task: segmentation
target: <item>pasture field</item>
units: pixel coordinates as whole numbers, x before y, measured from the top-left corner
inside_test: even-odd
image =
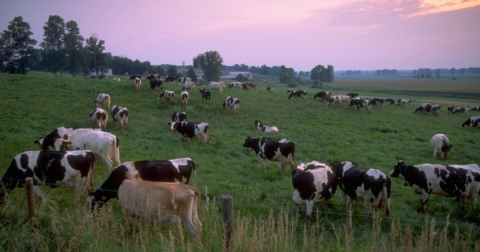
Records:
[[[272,85],[272,92],[267,92],[264,85],[250,91],[226,89],[222,94],[212,90],[212,102],[202,102],[198,86],[190,95],[189,106],[185,108],[177,96],[175,106],[169,106],[165,100],[158,100],[159,90],[151,91],[147,80],[142,80],[141,91],[135,90],[133,82],[123,75],[121,81],[90,79],[56,78],[44,73],[30,73],[25,76],[0,74],[0,176],[4,174],[14,156],[24,151],[40,149],[33,141],[59,127],[94,127],[87,117],[95,108],[93,102],[99,92],[111,95],[111,104],[127,107],[129,111],[128,127],[124,130],[109,117],[106,130],[120,138],[120,161],[172,159],[186,157],[192,158],[197,168],[197,186],[202,194],[200,218],[204,228],[202,243],[194,242],[186,230],[180,231],[170,225],[145,224],[144,229],[132,235],[115,199],[110,200],[102,216],[93,219],[88,216],[86,203],[78,200],[72,188],[42,188],[51,207],[39,208],[35,217],[29,218],[27,213],[25,189],[12,190],[9,201],[0,207],[0,250],[118,250],[219,251],[226,246],[222,242],[220,195],[233,194],[236,223],[235,250],[261,251],[340,250],[457,250],[480,250],[480,203],[474,211],[469,202],[463,211],[456,199],[432,195],[428,202],[426,215],[418,214],[419,198],[401,179],[392,178],[391,215],[393,221],[387,224],[382,210],[376,210],[374,218],[365,221],[363,203],[357,202],[349,214],[338,192],[331,200],[316,206],[317,219],[308,223],[293,203],[291,175],[288,168],[280,175],[280,164],[268,162],[266,173],[258,157],[242,146],[247,136],[255,138],[263,136],[291,140],[296,144],[295,165],[316,160],[323,163],[331,161],[352,161],[366,167],[378,169],[389,175],[396,163],[401,159],[410,165],[427,163],[440,164],[462,164],[479,163],[480,159],[478,130],[459,127],[469,116],[447,114],[445,106],[438,117],[412,112],[422,101],[414,101],[406,107],[386,105],[383,112],[374,107],[369,115],[366,110],[349,111],[346,104],[328,107],[312,96],[320,90],[304,86],[296,87],[310,92],[305,103],[302,99],[288,100],[287,86]],[[414,93],[432,89],[441,91],[438,97],[428,95],[429,99],[446,101],[445,91],[480,95],[477,79],[461,85],[454,90],[443,84],[436,89],[429,84],[417,89],[419,83],[397,87],[403,80],[371,80],[339,79],[321,90],[346,93],[350,91],[368,95],[379,89],[391,91],[386,95],[397,98],[416,98],[424,96],[394,95],[397,90]],[[190,122],[207,122],[210,127],[210,144],[206,145],[199,139],[191,139],[189,144],[182,144],[180,134],[171,132],[167,126],[174,111],[185,111]],[[429,141],[436,133],[445,133],[453,146],[447,160],[433,159]],[[94,181],[98,188],[108,176],[107,166],[97,157]],[[229,95],[240,99],[240,112],[236,117],[232,109],[222,110],[222,104]],[[253,127],[256,119],[265,124],[279,127],[279,133],[264,134]],[[182,88],[178,85],[166,83],[163,90],[174,90],[178,95]],[[459,96],[450,99],[458,101]],[[480,114],[472,111],[472,116]]]

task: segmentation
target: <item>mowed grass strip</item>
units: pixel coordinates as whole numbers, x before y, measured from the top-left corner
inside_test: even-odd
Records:
[[[197,168],[197,186],[204,196],[207,190],[211,199],[228,193],[234,196],[235,210],[253,217],[268,216],[270,209],[293,209],[291,176],[288,169],[280,176],[280,164],[268,162],[266,173],[256,155],[242,145],[247,135],[256,138],[263,136],[291,140],[296,144],[295,164],[316,160],[326,164],[329,160],[352,161],[366,167],[378,169],[389,175],[396,163],[401,159],[410,165],[426,163],[441,164],[462,164],[479,163],[480,155],[477,149],[480,131],[467,128],[461,129],[460,124],[467,119],[466,115],[447,115],[445,107],[438,117],[412,112],[422,102],[413,102],[405,108],[386,105],[383,112],[374,107],[369,115],[365,109],[349,111],[346,104],[329,106],[312,97],[319,90],[303,86],[296,88],[308,90],[308,99],[288,99],[287,87],[272,86],[272,92],[266,92],[264,85],[251,92],[226,88],[223,94],[213,90],[211,102],[203,102],[198,87],[190,93],[189,106],[183,108],[180,98],[176,98],[176,106],[170,106],[165,99],[158,100],[159,90],[151,91],[147,80],[143,80],[140,92],[135,90],[133,81],[124,80],[120,82],[109,79],[78,79],[33,75],[21,76],[0,74],[0,138],[3,143],[0,148],[0,175],[4,174],[14,156],[24,151],[40,149],[32,142],[60,126],[92,127],[93,123],[89,121],[89,113],[94,110],[93,102],[98,93],[108,93],[111,97],[111,104],[127,107],[129,111],[128,127],[123,129],[109,117],[106,131],[114,134],[120,138],[120,158],[122,162],[140,160],[155,160],[188,157],[193,158]],[[402,225],[411,225],[414,234],[420,234],[425,216],[416,212],[420,203],[417,195],[399,179],[392,179],[391,217],[403,219]],[[480,209],[472,210],[469,203],[464,211],[455,199],[432,195],[427,205],[427,215],[443,223],[449,215],[450,222],[464,225],[479,224]],[[207,122],[210,127],[210,144],[206,145],[199,139],[191,139],[189,144],[182,144],[180,134],[170,131],[168,125],[174,111],[185,111],[190,122]],[[448,160],[440,160],[432,157],[433,151],[429,145],[430,138],[437,133],[445,133],[453,146]],[[51,189],[43,186],[46,195],[52,197],[50,203],[58,207],[68,204],[68,200],[56,200],[57,196],[76,198],[74,190],[70,188]],[[340,196],[336,195],[329,202],[316,206],[319,211],[335,213],[347,213]],[[320,224],[340,227],[346,224],[347,216],[324,214]],[[108,177],[106,165],[98,157],[94,180],[97,187]],[[222,105],[228,95],[240,99],[240,112],[236,117],[231,109],[223,110]],[[256,119],[265,124],[280,128],[278,133],[265,134],[253,128]],[[367,231],[372,228],[371,222],[359,217],[352,220],[356,230]],[[174,90],[178,97],[183,86],[166,83],[164,89]],[[12,196],[12,200],[26,200],[22,189],[17,189]],[[357,203],[353,209],[353,215],[364,215],[363,203]],[[472,231],[477,238],[480,234],[479,227]],[[114,208],[115,213],[120,215],[119,208]]]

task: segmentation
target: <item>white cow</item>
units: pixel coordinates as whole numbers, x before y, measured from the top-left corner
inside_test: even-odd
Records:
[[[194,92],[195,87],[195,83],[190,81],[186,81],[184,84],[185,91],[186,90],[191,90],[189,91]]]
[[[437,134],[433,136],[430,142],[431,148],[434,149],[433,157],[436,157],[437,152],[439,152],[441,153],[440,157],[442,158],[443,157],[447,158],[448,152],[453,145],[449,144],[449,140],[445,134]]]
[[[187,106],[188,104],[189,93],[188,92],[184,90],[184,91],[181,92],[180,95],[181,98],[184,106]]]
[[[209,85],[210,90],[216,90],[220,92],[221,93],[223,93],[223,90],[225,86],[225,83],[223,82],[210,82]]]
[[[140,87],[142,83],[140,78],[136,77],[135,80],[134,84],[135,82],[135,88],[138,90],[140,90]]]
[[[110,96],[107,94],[103,93],[99,93],[97,97],[94,101],[94,105],[98,107],[103,105],[104,107],[105,108],[110,109]]]

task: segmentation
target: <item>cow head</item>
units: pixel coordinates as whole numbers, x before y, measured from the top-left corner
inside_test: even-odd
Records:
[[[177,123],[174,121],[170,122],[172,123],[167,123],[167,125],[169,125],[171,130],[172,130],[174,133],[177,127]]]
[[[249,136],[248,136],[243,145],[243,147],[251,147],[251,142],[252,138]]]
[[[443,140],[443,144],[441,148],[442,153],[445,153],[445,158],[446,160],[449,150],[454,146],[445,142],[447,141]]]
[[[406,171],[407,166],[408,167],[403,161],[399,161],[397,165],[394,166],[394,170],[389,174],[391,175],[389,176],[403,179],[405,178],[404,175]]]
[[[93,191],[89,190],[88,195],[87,201],[90,209],[90,214],[92,214],[96,211],[94,210],[101,208],[110,198],[105,191],[100,188],[95,191]]]
[[[223,108],[225,111],[226,107],[226,103],[223,103]]]
[[[343,175],[343,166],[341,162],[340,161],[336,161],[332,162],[333,161],[329,161],[330,166],[331,166],[333,171],[340,176],[342,173]]]
[[[72,142],[70,141],[65,140],[57,138],[58,139],[55,139],[53,146],[56,151],[68,151],[70,147]]]
[[[49,149],[49,145],[53,146],[53,141],[50,145],[47,141],[47,138],[43,137],[40,137],[39,140],[35,140],[34,143],[39,144],[41,149],[43,150],[41,151],[48,151]],[[50,139],[53,140],[55,139]]]

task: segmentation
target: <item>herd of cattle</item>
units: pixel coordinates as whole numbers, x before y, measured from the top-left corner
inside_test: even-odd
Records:
[[[40,147],[41,151],[26,151],[15,156],[3,177],[0,188],[0,202],[7,200],[9,192],[15,188],[24,186],[26,178],[32,177],[34,181],[34,193],[46,204],[40,185],[59,186],[68,186],[76,188],[78,195],[82,200],[86,187],[89,191],[87,201],[92,215],[112,198],[117,198],[121,207],[133,224],[137,223],[135,218],[143,218],[148,220],[183,224],[193,236],[201,235],[202,226],[197,215],[197,207],[200,193],[196,186],[195,162],[189,158],[153,161],[138,161],[120,162],[120,141],[115,135],[101,130],[106,128],[108,116],[102,106],[109,110],[114,121],[126,128],[128,120],[128,109],[115,105],[110,109],[110,98],[108,94],[100,93],[94,101],[96,108],[90,115],[90,119],[97,125],[98,129],[60,127],[35,141]],[[280,163],[282,174],[288,164],[290,166],[293,188],[293,201],[302,209],[306,206],[306,216],[310,219],[315,203],[325,202],[334,196],[338,185],[344,203],[348,210],[347,195],[352,202],[357,201],[364,202],[365,218],[371,216],[373,208],[384,208],[386,217],[390,217],[391,182],[389,177],[379,170],[366,168],[348,161],[324,163],[314,161],[294,166],[295,144],[289,140],[264,137],[254,138],[248,136],[243,144],[258,156],[266,170],[267,160]],[[422,164],[418,165],[408,165],[399,160],[389,176],[403,179],[421,199],[419,211],[425,213],[425,206],[431,194],[453,197],[459,197],[463,209],[469,198],[474,210],[480,188],[480,168],[477,164],[457,165]],[[370,113],[370,106],[377,106],[383,109],[384,102],[405,107],[411,101],[407,99],[360,99],[356,93],[337,95],[321,91],[313,97],[328,101],[326,105],[348,103],[350,110],[354,107],[367,109]],[[167,124],[173,132],[178,131],[184,141],[196,137],[209,144],[209,126],[206,122],[196,123],[188,122],[186,112],[175,112],[172,116],[172,122]],[[109,176],[99,188],[94,190],[93,180],[96,154],[106,163],[109,170]],[[452,146],[445,134],[436,134],[430,143],[436,157],[438,151],[446,159],[449,150]],[[183,83],[182,100],[186,107],[188,103],[188,91],[193,91],[196,85],[186,78],[181,80],[169,79],[164,81]],[[211,89],[223,93],[225,82],[211,82],[209,86],[210,90],[200,89],[203,101],[210,101]],[[441,105],[423,103],[415,111],[430,112],[437,116]],[[223,104],[223,108],[232,107],[237,115],[239,111],[239,99],[228,96]],[[264,133],[279,132],[276,126],[266,126],[256,119],[255,128]],[[256,84],[232,82],[229,87],[245,90],[256,89]],[[307,99],[307,90],[289,90],[290,94],[288,98],[298,98]],[[174,106],[175,91],[166,90],[159,95],[159,99],[164,97]],[[156,87],[163,88],[162,80],[150,78],[152,90]],[[140,90],[141,76],[132,76],[136,89]],[[468,126],[477,127],[480,119],[469,118]],[[193,171],[194,175],[194,186],[188,185]],[[452,113],[466,113],[464,108],[453,111],[452,106]],[[148,202],[158,202],[158,204],[148,204]],[[478,107],[470,111],[479,111]],[[114,160],[116,165],[112,170]]]

